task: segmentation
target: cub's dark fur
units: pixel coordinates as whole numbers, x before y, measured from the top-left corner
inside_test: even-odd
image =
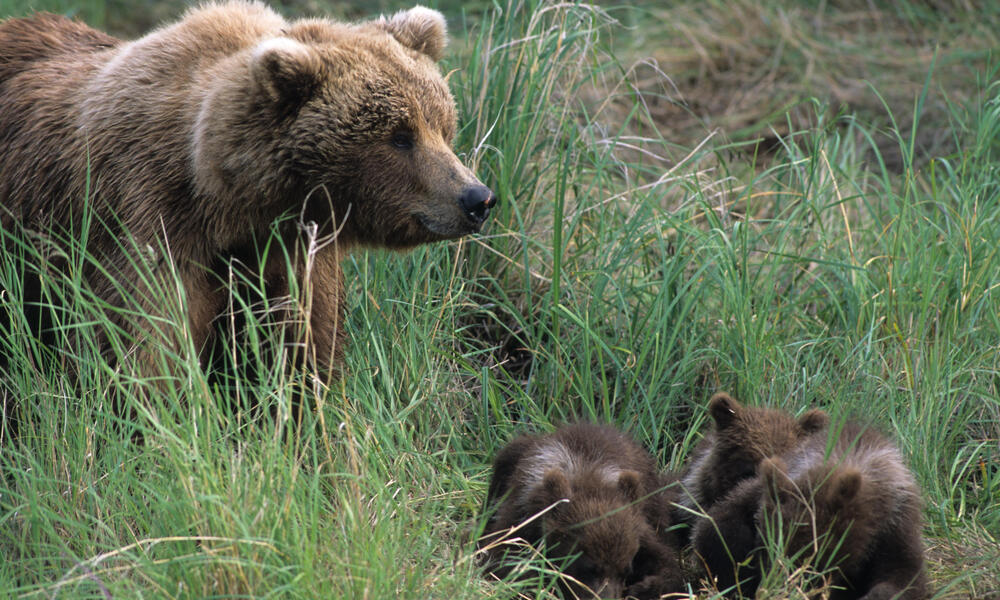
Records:
[[[491,515],[478,545],[485,550],[488,569],[499,577],[506,575],[521,556],[516,546],[502,541],[519,538],[544,552],[557,564],[564,559],[560,584],[567,597],[589,598],[598,593],[603,598],[633,597],[643,599],[684,590],[669,514],[670,492],[661,489],[671,481],[658,472],[654,458],[636,442],[610,426],[581,423],[565,426],[548,435],[521,435],[500,451],[495,459],[485,509]]]
[[[835,599],[887,600],[918,600],[927,596],[921,533],[921,502],[919,488],[894,444],[877,431],[851,422],[841,430],[831,450],[827,451],[825,440],[815,439],[785,461],[779,458],[767,461],[760,468],[765,494],[756,518],[759,528],[765,523],[780,523],[789,536],[788,553],[792,556],[800,552],[808,556],[812,548],[818,547],[817,565],[836,565],[838,572],[833,584],[844,589],[831,595]],[[805,528],[792,526],[801,522],[809,523]]]
[[[783,458],[775,457],[762,461],[759,477],[737,487],[708,514],[715,520],[714,528],[707,520],[695,527],[694,546],[722,587],[736,575],[751,575],[740,591],[752,596],[760,568],[765,567],[764,536],[780,534],[787,555],[823,571],[835,567],[830,598],[837,600],[919,600],[927,596],[921,535],[921,505],[919,489],[893,443],[878,432],[853,422],[831,433],[832,445],[824,435],[814,436]],[[717,535],[721,532],[731,557],[725,552]],[[738,570],[734,564],[748,561],[751,566]]]
[[[754,477],[743,481],[710,508],[707,512],[707,518],[699,518],[694,524],[691,538],[694,553],[717,589],[733,597],[743,596],[753,598],[759,583],[760,565],[756,560],[764,544],[755,523],[756,515],[761,503],[762,489],[760,478]]]
[[[808,411],[797,419],[785,412],[770,408],[745,407],[725,393],[716,393],[709,402],[709,412],[715,423],[714,430],[709,433],[696,448],[683,477],[678,503],[682,507],[674,512],[675,520],[692,524],[698,520],[696,515],[709,510],[743,481],[754,478],[759,464],[766,458],[793,450],[805,439],[828,426],[829,418],[823,411],[816,409]]]

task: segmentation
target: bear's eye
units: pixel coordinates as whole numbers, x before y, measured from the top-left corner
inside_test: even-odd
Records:
[[[399,131],[392,135],[391,142],[394,147],[405,150],[412,149],[414,145],[414,141],[412,133],[405,131]]]

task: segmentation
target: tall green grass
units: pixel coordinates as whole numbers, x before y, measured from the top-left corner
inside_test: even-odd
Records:
[[[11,359],[4,392],[18,404],[22,422],[17,439],[3,433],[0,458],[0,589],[10,597],[303,598],[514,598],[544,583],[488,581],[471,544],[494,453],[516,433],[580,417],[614,421],[652,449],[665,468],[680,468],[705,424],[704,405],[715,390],[729,390],[745,402],[800,410],[812,406],[872,421],[896,437],[925,492],[931,578],[943,597],[981,596],[1000,587],[994,569],[1000,532],[1000,159],[1000,89],[987,72],[974,105],[952,105],[949,132],[960,151],[948,156],[918,156],[910,141],[921,124],[918,96],[910,123],[894,122],[895,106],[884,110],[905,165],[901,173],[882,162],[875,128],[848,115],[833,118],[820,100],[796,108],[814,115],[809,126],[792,128],[773,155],[756,157],[716,136],[681,146],[650,113],[635,71],[617,59],[608,38],[621,28],[616,11],[575,4],[506,2],[452,30],[460,46],[447,64],[463,125],[456,148],[502,199],[484,235],[398,254],[372,250],[347,257],[349,343],[344,377],[329,389],[318,389],[288,362],[267,318],[253,311],[253,274],[242,282],[248,293],[233,302],[249,333],[220,360],[221,380],[199,368],[193,348],[163,346],[161,382],[151,382],[121,367],[134,339],[116,338],[118,356],[99,353],[92,332],[117,326],[73,269],[49,273],[64,341],[53,348],[35,342],[22,322],[0,344]],[[10,302],[18,303],[22,262],[45,263],[35,244],[3,257],[0,280]],[[182,310],[155,316],[173,339],[183,339]],[[52,241],[72,261],[88,261],[77,239]],[[290,410],[294,399],[306,401],[309,411]],[[251,377],[235,372],[252,361]]]

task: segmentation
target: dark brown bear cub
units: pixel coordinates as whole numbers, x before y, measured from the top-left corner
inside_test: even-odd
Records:
[[[726,393],[717,393],[710,399],[709,412],[716,426],[694,450],[690,463],[683,476],[679,501],[680,509],[675,511],[675,520],[694,524],[698,514],[709,510],[743,481],[756,477],[758,464],[766,458],[793,450],[811,435],[826,428],[829,418],[823,411],[816,409],[808,411],[797,419],[785,412],[774,409],[743,406]]]
[[[757,527],[763,531],[778,530],[787,541],[786,553],[800,563],[807,561],[820,570],[834,569],[831,598],[841,600],[918,600],[927,596],[921,533],[921,504],[919,488],[894,444],[875,430],[850,422],[839,432],[831,449],[821,436],[784,460],[776,457],[761,464],[763,498],[756,516]]]
[[[478,545],[485,552],[488,569],[499,577],[506,576],[524,555],[512,541],[518,538],[539,549],[563,571],[560,585],[567,598],[618,598],[626,596],[644,599],[684,591],[669,516],[669,492],[663,489],[670,480],[660,474],[650,453],[624,434],[609,426],[579,423],[562,427],[550,435],[521,435],[500,451],[495,459],[485,509],[490,516]]]
[[[832,574],[830,597],[836,600],[917,600],[927,596],[920,531],[921,516],[919,491],[894,444],[872,429],[851,423],[838,430],[831,429],[832,445],[826,435],[813,436],[783,457],[776,456],[761,462],[759,477],[742,482],[708,512],[710,519],[703,519],[694,528],[693,546],[721,590],[732,586],[740,579],[739,593],[752,598],[769,561],[767,552],[780,550],[796,564],[809,564],[812,570]]]

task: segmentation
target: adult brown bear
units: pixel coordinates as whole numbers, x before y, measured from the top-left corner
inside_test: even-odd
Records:
[[[445,21],[440,13],[420,6],[384,19],[350,25],[317,18],[288,22],[261,3],[235,1],[194,8],[179,21],[131,42],[121,41],[74,21],[47,14],[0,23],[0,218],[6,231],[80,233],[86,203],[94,210],[86,250],[95,258],[85,269],[85,280],[99,299],[115,308],[137,300],[143,319],[126,316],[130,311],[112,311],[119,325],[139,346],[139,362],[144,362],[143,344],[206,346],[213,336],[213,320],[226,310],[228,295],[222,270],[234,259],[257,265],[269,294],[279,298],[289,290],[290,278],[309,281],[307,359],[326,373],[342,356],[343,276],[339,261],[345,251],[359,245],[403,248],[478,232],[497,199],[459,160],[450,147],[457,128],[454,101],[436,64],[446,45]],[[291,276],[282,253],[259,254],[278,223],[277,235],[293,250]],[[183,292],[161,285],[173,270]],[[177,316],[187,321],[187,333],[175,336]],[[302,232],[314,224],[311,248]],[[142,265],[151,266],[154,278],[140,275]]]

